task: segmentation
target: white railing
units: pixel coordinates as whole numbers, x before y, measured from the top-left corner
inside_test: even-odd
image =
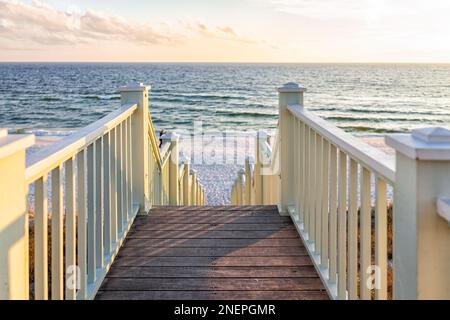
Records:
[[[256,148],[257,160],[254,166],[247,161],[245,168],[240,171],[232,192],[232,202],[236,204],[264,204],[269,199],[279,204],[280,214],[290,215],[331,298],[338,299],[449,298],[450,278],[443,268],[450,266],[450,255],[448,249],[443,249],[442,240],[448,244],[450,234],[446,221],[436,213],[436,196],[448,195],[450,191],[449,174],[450,146],[450,131],[443,129],[428,129],[414,131],[412,135],[395,135],[388,137],[387,142],[397,150],[397,157],[392,157],[345,132],[303,108],[304,88],[292,83],[279,89],[280,97],[280,121],[274,149],[267,145],[266,135],[260,133]],[[431,255],[418,245],[426,242],[440,248],[444,255],[432,254],[434,261],[426,258]],[[418,226],[419,217],[428,217],[437,228],[432,236],[424,226]],[[431,271],[428,265],[439,269],[440,282],[434,276],[416,271],[419,264]],[[426,174],[419,175],[414,169],[422,166],[430,170]],[[425,161],[440,160],[429,169]],[[423,152],[419,154],[424,149],[430,150],[426,158]],[[420,190],[428,195],[421,199]],[[419,238],[420,233],[427,240]]]
[[[53,300],[93,299],[122,244],[137,214],[146,214],[152,205],[179,205],[179,186],[178,159],[177,136],[172,133],[170,141],[161,136],[163,142],[160,149],[148,110],[148,87],[141,85],[122,88],[122,106],[107,116],[33,155],[25,168],[25,150],[34,137],[8,136],[6,131],[0,129],[0,188],[15,196],[0,199],[1,215],[9,219],[0,220],[0,248],[6,252],[18,250],[16,254],[5,256],[5,268],[0,268],[0,299],[22,299]],[[189,188],[199,194],[190,204],[199,205],[204,203],[204,191],[194,176],[189,176]],[[33,220],[29,227],[28,213],[25,209],[26,191],[30,185],[34,191]],[[9,224],[15,219],[22,223],[18,226]],[[8,180],[8,172],[12,172],[12,176]],[[19,241],[20,247],[13,244]]]

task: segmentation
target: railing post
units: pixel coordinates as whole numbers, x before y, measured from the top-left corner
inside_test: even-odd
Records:
[[[298,143],[298,141],[294,141],[294,127],[291,120],[292,117],[287,109],[289,105],[298,105],[303,106],[303,95],[307,88],[305,88],[296,83],[288,83],[278,89],[279,97],[279,128],[280,150],[280,175],[281,179],[280,196],[280,205],[279,209],[281,215],[288,215],[288,205],[293,204],[295,201],[293,177],[293,160],[292,143]]]
[[[172,143],[170,147],[171,156],[169,164],[169,205],[179,205],[179,185],[178,181],[179,175],[179,157],[178,144],[180,136],[175,133],[176,132],[172,132],[164,135],[160,138],[164,141]]]
[[[190,205],[192,206],[196,206],[197,204],[197,171],[192,169],[190,170],[192,175],[191,180],[191,198]]]
[[[184,170],[183,183],[183,205],[185,206],[189,206],[190,204],[191,192],[189,187],[190,167],[190,158],[186,157],[184,161]]]
[[[0,300],[12,299],[17,300],[27,300],[29,297],[29,279],[28,275],[29,271],[28,250],[28,235],[27,186],[25,180],[25,150],[34,143],[34,136],[28,135],[8,135],[6,129],[0,129]]]
[[[255,146],[255,153],[256,157],[255,166],[255,173],[254,177],[255,181],[255,203],[258,205],[264,205],[264,195],[267,197],[267,194],[264,194],[264,179],[263,177],[264,171],[268,170],[263,170],[266,165],[267,168],[267,163],[263,163],[263,156],[260,151],[261,151],[260,146],[262,142],[268,142],[268,134],[263,131],[258,131]]]
[[[450,299],[450,227],[447,221],[437,214],[437,198],[444,196],[450,196],[450,130],[442,128],[415,129],[412,134],[393,134],[386,137],[386,143],[396,150],[396,181],[395,185],[393,222],[394,264],[394,299]]]
[[[149,112],[149,94],[150,86],[143,85],[142,83],[128,85],[124,87],[120,88],[122,105],[129,104],[138,104],[137,110],[133,113],[131,121],[132,127],[132,137],[131,141],[132,145],[132,178],[133,184],[132,188],[133,192],[133,204],[140,207],[139,212],[146,214],[150,208],[151,204],[148,181],[149,177],[148,156],[149,158],[149,136],[148,132]]]

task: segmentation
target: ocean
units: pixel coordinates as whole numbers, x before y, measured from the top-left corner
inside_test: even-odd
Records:
[[[0,63],[0,127],[8,127],[11,131],[30,132],[40,135],[64,135],[93,122],[119,107],[120,99],[117,88],[128,83],[137,81],[152,85],[150,110],[157,129],[174,130],[192,130],[194,120],[202,120],[204,130],[209,131],[274,129],[277,124],[277,95],[276,88],[287,82],[294,81],[306,86],[305,106],[346,131],[361,135],[367,135],[409,131],[418,126],[450,126],[450,65],[440,64],[206,64],[184,64],[76,63]]]

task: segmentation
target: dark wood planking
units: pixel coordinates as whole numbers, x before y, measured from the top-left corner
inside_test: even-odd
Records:
[[[134,225],[132,229],[133,232],[140,231],[172,231],[195,230],[210,230],[233,231],[264,231],[268,230],[273,231],[284,229],[282,230],[296,230],[294,226],[289,222],[284,223],[275,224],[259,224],[257,223],[253,224],[237,223],[238,224],[227,223],[196,224],[184,223],[186,224],[146,224]]]
[[[222,207],[155,207],[148,216],[138,216],[127,238],[98,293],[97,299],[223,299],[228,300],[251,299],[328,299],[319,277],[289,217],[280,217],[275,206],[224,206]]]
[[[127,238],[125,242],[125,246],[136,246],[140,247],[144,246],[146,247],[150,246],[185,247],[235,247],[240,248],[252,245],[264,247],[270,246],[275,247],[283,247],[287,246],[298,247],[304,246],[299,238],[285,239],[143,239],[133,238],[129,239]]]
[[[174,278],[259,278],[273,278],[318,277],[315,268],[312,266],[288,267],[120,267],[114,265],[110,270],[107,277],[136,278],[159,278],[163,277]]]
[[[298,238],[298,233],[294,230],[282,230],[250,231],[225,231],[212,229],[210,230],[197,230],[163,231],[133,230],[129,232],[128,239],[138,238],[143,239],[147,238],[150,239],[163,239],[167,238],[174,239],[263,239],[261,238],[270,239],[285,239],[289,238],[294,239]]]
[[[294,257],[279,257],[275,258],[271,257],[192,257],[118,257],[115,262],[115,266],[126,267],[126,266],[137,267],[141,266],[152,267],[171,267],[175,266],[196,267],[212,266],[213,267],[276,267],[285,266],[289,267],[302,266],[308,266],[313,264],[308,256],[296,256]]]
[[[257,291],[316,290],[322,290],[323,286],[319,278],[253,278],[249,279],[235,278],[194,278],[190,279],[170,278],[145,278],[141,279],[131,278],[107,278],[103,284],[102,290],[120,290],[124,291],[128,290],[137,291],[135,290],[172,291],[187,291],[185,290],[205,291],[209,290],[214,291],[239,291],[248,290]]]
[[[267,257],[294,256],[307,255],[307,250],[303,247],[264,247],[250,246],[242,248],[230,247],[174,247],[170,248],[164,247],[132,247],[124,246],[119,252],[118,256],[142,257],[149,256],[162,256],[185,257],[221,257],[225,256],[230,257]]]
[[[101,300],[328,300],[327,294],[323,291],[104,291],[102,290],[98,292],[96,299]]]
[[[268,211],[276,213],[278,212],[277,206],[263,205],[239,206],[234,206],[229,206],[154,206],[150,212],[151,213],[160,211],[167,212],[175,211],[180,212],[187,212],[218,211],[255,211],[264,212]]]
[[[147,224],[166,224],[170,223],[183,224],[203,224],[226,223],[262,224],[289,223],[291,222],[290,217],[264,216],[220,216],[222,215],[214,216],[209,215],[203,216],[189,216],[188,218],[185,216],[156,216],[154,217],[150,215],[145,220],[141,219],[136,219],[135,222],[136,225]]]

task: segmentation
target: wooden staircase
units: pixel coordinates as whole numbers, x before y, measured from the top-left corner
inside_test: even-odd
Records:
[[[290,218],[279,216],[276,206],[177,207],[161,206],[151,210],[148,216],[138,216],[102,285],[97,295],[97,299],[242,299],[328,299],[325,289]]]

